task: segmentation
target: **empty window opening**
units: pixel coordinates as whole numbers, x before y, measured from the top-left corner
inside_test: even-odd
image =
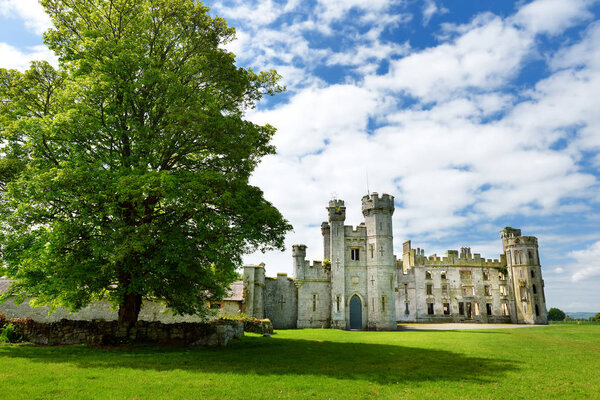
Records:
[[[426,286],[426,291],[427,295],[432,295],[433,293],[433,285],[429,284],[427,285]]]
[[[428,315],[433,315],[434,313],[434,304],[432,303],[428,303]]]
[[[499,273],[498,277],[500,281],[505,281],[506,279],[506,277],[504,273],[503,272],[499,272]]]
[[[443,280],[447,280],[447,273],[446,271],[442,271],[441,274],[441,279]]]
[[[464,315],[464,302],[459,302],[459,315]]]
[[[448,285],[442,285],[442,295],[444,296],[448,296]]]
[[[408,284],[404,284],[404,290],[405,298],[409,297],[408,296]]]
[[[448,303],[443,303],[443,314],[446,315],[450,315],[450,304]]]
[[[312,297],[312,311],[315,312],[316,312],[317,306],[317,294],[313,294]]]
[[[537,294],[537,289],[535,284],[533,284],[532,287],[533,294]]]
[[[490,285],[486,285],[485,284],[484,289],[485,296],[491,296],[491,287]]]
[[[359,259],[359,257],[360,249],[356,248],[355,249],[351,249],[351,260],[356,261],[360,260]]]
[[[507,294],[506,290],[506,286],[504,285],[500,285],[499,287],[500,295],[502,296],[506,296]]]
[[[535,304],[535,310],[536,316],[540,317],[538,316],[540,316],[539,308],[537,304]]]
[[[432,279],[432,275],[431,271],[426,271],[425,274],[425,279]]]
[[[465,296],[473,296],[474,294],[474,287],[472,286],[462,286],[462,295]]]
[[[340,312],[340,309],[341,297],[342,296],[338,295],[336,297],[336,311],[339,312]]]
[[[490,303],[486,303],[486,311],[487,315],[492,315],[492,304]]]
[[[483,280],[487,281],[488,279],[489,281],[489,272],[487,271],[483,271]]]
[[[474,303],[475,315],[478,316],[480,315],[479,303]]]
[[[529,264],[531,265],[535,265],[535,261],[533,252],[530,249],[528,252]]]
[[[509,314],[508,310],[508,306],[507,303],[502,303],[502,315],[504,316],[508,316]]]
[[[460,271],[460,278],[463,280],[471,280],[472,278],[472,272],[470,271]]]
[[[473,317],[473,313],[472,309],[473,307],[471,302],[466,302],[465,305],[465,312],[466,316],[468,319],[472,319]]]
[[[405,315],[409,315],[410,311],[409,313],[409,303],[405,303]]]
[[[531,273],[531,278],[535,278],[535,272],[532,268]]]

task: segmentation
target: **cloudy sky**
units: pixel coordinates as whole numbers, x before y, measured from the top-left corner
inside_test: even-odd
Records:
[[[310,259],[323,259],[319,224],[327,218],[324,207],[333,196],[347,201],[347,225],[361,223],[360,199],[368,190],[395,196],[396,210],[393,218],[396,253],[400,253],[401,243],[409,239],[428,254],[468,246],[488,258],[497,258],[502,249],[498,232],[505,226],[520,227],[525,235],[538,236],[548,305],[571,311],[600,312],[600,2],[591,0],[536,0],[532,1],[450,0],[235,0],[210,2],[212,13],[226,18],[237,30],[237,40],[226,47],[237,55],[238,65],[261,70],[275,68],[282,76],[288,92],[263,101],[256,110],[248,111],[248,119],[277,126],[277,154],[264,159],[252,179],[296,228],[287,236],[287,252],[249,255],[247,263],[266,262],[268,275],[292,271],[291,244],[306,243]],[[49,22],[36,0],[0,0],[0,67],[26,69],[30,60],[43,59],[57,62],[40,39]]]

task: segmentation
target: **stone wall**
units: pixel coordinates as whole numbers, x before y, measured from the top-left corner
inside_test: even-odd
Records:
[[[292,329],[296,328],[298,315],[297,290],[293,280],[287,277],[287,274],[279,273],[276,279],[270,278],[265,278],[264,303],[264,313],[265,317],[270,319],[275,329]]]
[[[64,320],[48,323],[42,323],[29,319],[7,319],[0,314],[0,328],[9,323],[14,324],[16,333],[26,341],[38,344],[53,345],[87,344],[94,345],[110,345],[126,343],[181,344],[190,345],[213,346],[226,346],[230,340],[242,337],[244,333],[244,325],[243,321],[225,320],[219,320],[208,323],[185,323],[165,324],[158,322],[139,321],[129,329],[115,321],[86,321]]]
[[[110,304],[106,302],[93,302],[87,307],[78,312],[70,313],[67,309],[59,308],[54,312],[49,314],[49,306],[29,307],[29,299],[18,305],[10,298],[5,302],[0,304],[0,314],[4,314],[8,318],[18,318],[31,319],[35,321],[45,323],[56,322],[64,319],[73,320],[96,320],[115,321],[119,318],[116,310],[111,310]],[[158,303],[145,301],[143,305],[138,320],[142,321],[167,323],[198,322],[206,322],[206,319],[193,315],[174,315],[163,305]],[[228,313],[233,314],[230,310],[239,310],[239,306],[235,305],[231,307],[224,307],[223,310],[227,310]]]

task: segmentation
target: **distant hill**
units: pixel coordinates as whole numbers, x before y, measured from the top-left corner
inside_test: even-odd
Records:
[[[565,312],[566,315],[574,319],[588,319],[596,315],[596,313],[590,312]]]

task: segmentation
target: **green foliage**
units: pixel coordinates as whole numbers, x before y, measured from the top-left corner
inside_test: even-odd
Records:
[[[590,316],[590,321],[600,321],[600,313],[597,313],[595,316],[591,317]]]
[[[58,71],[45,62],[35,62],[27,72],[0,69],[0,136],[6,145],[0,159],[0,230],[1,256],[7,275],[18,280],[4,295],[33,296],[37,303],[77,310],[96,300],[105,299],[119,307],[120,320],[135,321],[143,298],[162,301],[178,313],[201,314],[207,309],[202,303],[224,296],[243,254],[258,250],[283,249],[284,233],[291,228],[276,208],[264,199],[262,191],[247,182],[260,158],[276,151],[270,141],[276,129],[268,125],[257,125],[244,119],[244,113],[264,95],[281,92],[276,71],[258,73],[234,66],[235,56],[222,48],[236,33],[222,18],[208,16],[208,8],[193,0],[41,0],[54,25],[44,36],[45,43],[61,58]]]
[[[566,316],[566,314],[561,310],[557,308],[550,308],[547,315],[548,321],[561,321],[565,320]]]
[[[0,343],[16,343],[21,341],[22,340],[21,336],[17,333],[15,326],[11,323],[9,323],[5,325],[0,329]]]

